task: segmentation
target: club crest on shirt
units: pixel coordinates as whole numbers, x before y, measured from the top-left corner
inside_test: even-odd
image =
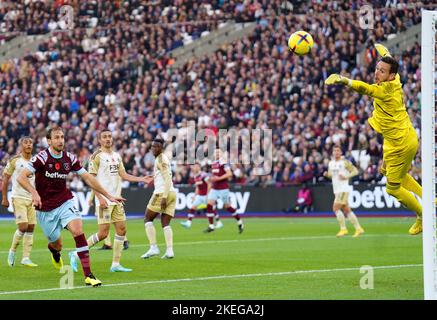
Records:
[[[65,170],[69,171],[70,169],[70,164],[68,163],[63,163],[63,166]]]

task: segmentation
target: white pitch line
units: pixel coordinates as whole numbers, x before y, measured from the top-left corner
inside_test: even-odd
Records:
[[[205,244],[235,243],[247,242],[270,241],[284,240],[285,241],[313,240],[328,239],[338,239],[334,236],[331,235],[327,236],[313,236],[291,237],[285,237],[263,238],[240,239],[224,240],[218,240],[198,241],[182,242],[178,242],[174,243],[174,246],[194,245]],[[366,234],[361,237],[406,237],[413,238],[412,236],[404,234]],[[131,245],[128,247],[141,247],[148,248],[148,244],[144,240],[144,244]],[[48,252],[48,249],[35,249],[31,252]],[[75,250],[75,248],[63,248],[64,252],[66,250],[68,251]],[[0,254],[8,254],[10,251],[0,251]],[[158,243],[158,245],[164,245],[164,243]],[[95,248],[91,250],[98,250]]]
[[[126,286],[150,284],[175,283],[181,282],[204,281],[222,279],[249,278],[276,276],[280,276],[298,274],[319,273],[336,272],[353,271],[357,271],[362,268],[352,267],[348,268],[327,269],[311,270],[302,270],[279,272],[260,273],[250,274],[226,275],[209,276],[205,277],[172,279],[131,282],[106,284],[102,287],[109,287]],[[88,288],[84,286],[74,287],[69,289],[61,288],[53,288],[29,290],[0,292],[0,295],[7,295],[31,293],[44,292],[67,290],[72,290]],[[374,266],[373,269],[394,269],[398,268],[421,267],[423,264],[407,264],[405,265]]]

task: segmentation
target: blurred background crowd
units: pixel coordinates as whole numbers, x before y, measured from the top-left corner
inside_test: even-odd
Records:
[[[345,154],[361,171],[355,181],[378,183],[381,179],[382,140],[370,127],[366,121],[373,109],[372,100],[341,87],[325,87],[322,81],[335,72],[372,83],[375,64],[378,58],[373,45],[420,22],[420,6],[413,7],[406,1],[281,1],[277,0],[229,1],[191,1],[179,0],[145,1],[136,0],[124,1],[41,1],[21,0],[2,3],[0,10],[0,41],[5,43],[19,34],[52,34],[49,40],[40,45],[37,52],[29,52],[23,58],[10,60],[0,65],[0,160],[3,166],[17,151],[17,140],[25,134],[35,138],[36,152],[47,146],[45,131],[48,126],[59,125],[65,129],[67,150],[77,154],[85,165],[98,144],[97,135],[99,130],[107,127],[113,131],[114,149],[121,153],[127,170],[136,175],[151,173],[154,159],[150,149],[153,138],[159,135],[165,138],[171,129],[185,130],[191,125],[215,135],[221,129],[273,129],[273,164],[270,174],[259,176],[253,165],[232,165],[234,184],[283,186],[326,181],[323,174],[331,157],[332,145],[340,144]],[[190,61],[180,68],[172,68],[173,61],[171,51],[195,40],[222,26],[227,20],[258,23],[254,33],[216,51],[212,56]],[[407,109],[414,126],[420,134],[420,45],[416,44],[398,56]],[[296,30],[306,30],[314,37],[315,47],[310,55],[303,57],[293,56],[287,49],[287,38]],[[375,29],[361,29],[358,24],[358,8],[365,4],[371,4],[375,10]],[[58,10],[64,3],[75,7],[74,31],[67,33],[58,18]],[[173,167],[175,184],[188,184],[193,182],[190,166],[175,163]],[[418,152],[411,174],[420,180],[421,160]],[[85,186],[72,175],[72,187],[80,189]],[[360,65],[357,55],[365,49],[365,64]]]

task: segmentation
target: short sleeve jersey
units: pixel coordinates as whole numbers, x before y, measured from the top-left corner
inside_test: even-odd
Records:
[[[223,176],[226,172],[226,170],[230,169],[230,165],[221,163],[219,161],[215,161],[212,165],[212,169],[211,169],[213,176],[218,177]],[[213,182],[212,187],[212,189],[219,190],[229,189],[229,183],[227,179],[219,181]]]
[[[68,152],[62,152],[59,157],[53,156],[47,148],[31,158],[27,168],[35,174],[35,186],[37,191],[41,198],[42,206],[39,210],[42,211],[50,211],[60,206],[68,200],[73,198],[73,195],[67,187],[67,177],[70,172],[75,172],[79,174],[85,173],[86,171],[81,165],[76,156]]]
[[[122,184],[122,180],[119,172],[125,172],[125,168],[123,164],[122,158],[120,154],[116,152],[109,153],[98,150],[92,156],[88,168],[88,172],[96,175],[96,178],[102,186],[104,186],[108,193],[114,196],[121,196]],[[105,198],[109,205],[114,205],[117,203],[114,203]],[[97,197],[96,198],[96,206],[99,205]]]
[[[7,175],[11,176],[12,184],[12,190],[11,195],[13,198],[32,199],[31,194],[18,183],[17,178],[21,173],[24,168],[27,168],[29,161],[25,159],[22,155],[17,155],[10,159],[5,168],[4,171]],[[35,186],[35,177],[33,174],[29,179],[32,185]]]

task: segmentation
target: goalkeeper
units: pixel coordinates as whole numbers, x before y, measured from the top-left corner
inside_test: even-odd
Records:
[[[387,193],[393,196],[408,209],[415,212],[417,216],[415,223],[409,230],[409,234],[416,235],[422,232],[422,206],[410,192],[422,197],[422,189],[420,185],[408,172],[419,145],[417,133],[413,127],[404,103],[402,86],[398,72],[398,63],[384,46],[376,43],[375,48],[382,57],[376,66],[374,77],[375,83],[371,85],[361,81],[349,79],[338,74],[332,74],[325,80],[325,84],[330,85],[340,84],[349,86],[354,91],[374,98],[374,106],[373,115],[367,120],[375,131],[381,134],[384,140],[383,145],[383,164],[380,172],[387,177],[386,189]]]

